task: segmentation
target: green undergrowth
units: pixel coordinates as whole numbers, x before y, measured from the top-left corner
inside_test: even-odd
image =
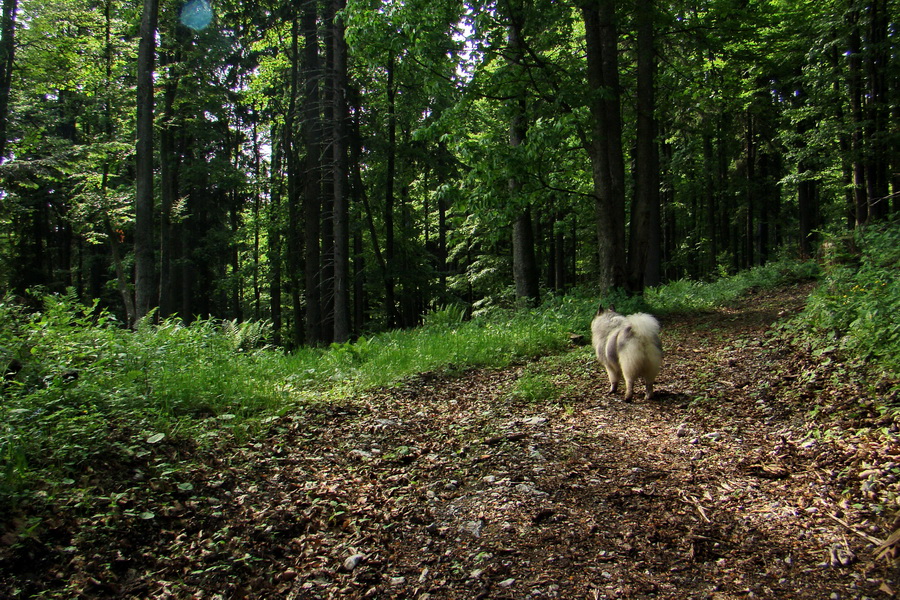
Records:
[[[205,320],[186,325],[174,319],[155,325],[146,322],[131,332],[96,305],[82,305],[72,294],[44,297],[42,311],[27,311],[10,300],[0,301],[0,366],[4,374],[0,407],[0,505],[40,482],[75,481],[100,460],[106,463],[137,461],[182,439],[199,445],[246,439],[279,415],[304,410],[319,403],[339,401],[367,388],[388,386],[423,372],[452,372],[474,367],[501,367],[564,351],[573,332],[586,335],[599,299],[588,293],[549,297],[539,309],[512,311],[499,310],[474,320],[464,321],[464,310],[453,305],[429,314],[425,325],[413,330],[387,332],[326,348],[305,348],[289,354],[265,344],[272,334],[266,324]],[[613,293],[602,300],[623,312],[642,310],[660,313],[708,309],[727,303],[751,288],[773,286],[809,275],[809,264],[780,263],[710,284],[679,281],[646,293],[642,299]],[[545,399],[555,393],[538,373],[519,387],[523,397]]]
[[[782,260],[751,268],[730,276],[723,277],[711,282],[703,282],[687,279],[678,280],[663,286],[647,290],[644,295],[644,299],[650,311],[660,314],[709,310],[728,305],[753,290],[774,288],[780,286],[815,279],[819,274],[819,265],[813,261]]]
[[[859,229],[853,233],[828,236],[822,245],[822,277],[820,285],[813,291],[803,313],[783,326],[787,336],[806,344],[813,353],[824,357],[838,355],[879,370],[890,378],[900,378],[900,265],[900,220],[894,219]]]

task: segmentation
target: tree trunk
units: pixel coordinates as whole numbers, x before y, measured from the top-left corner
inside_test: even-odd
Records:
[[[527,203],[518,197],[521,190],[521,181],[514,175],[508,183],[513,205],[519,208],[513,224],[512,244],[513,248],[513,270],[517,303],[528,307],[540,304],[539,278],[534,239],[533,226],[530,208]],[[509,144],[514,148],[521,146],[525,141],[527,126],[525,88],[516,91],[516,97],[509,101],[512,115],[509,132]],[[521,68],[525,52],[521,29],[520,15],[509,13],[508,40],[511,57],[511,68]]]
[[[530,307],[538,305],[540,301],[540,294],[538,282],[538,270],[535,255],[535,248],[531,210],[526,207],[516,218],[513,227],[513,261],[515,285],[517,302],[521,305]]]
[[[344,37],[344,27],[339,15],[344,5],[344,0],[333,0],[333,59],[334,63],[333,84],[333,156],[334,244],[334,342],[341,343],[348,341],[351,333],[350,310],[349,209],[347,187],[347,176],[346,123],[349,118],[346,96],[347,78],[347,52]]]
[[[268,257],[270,264],[270,307],[273,330],[273,343],[277,346],[282,345],[282,292],[281,281],[282,273],[281,220],[280,216],[281,206],[282,158],[283,137],[277,132],[277,127],[273,124],[271,134],[273,148],[271,174],[271,201],[268,222]]]
[[[154,108],[153,75],[158,9],[158,0],[144,0],[139,43],[137,71],[137,112],[135,226],[135,299],[136,317],[140,319],[148,314],[153,304],[154,288],[153,209],[154,204],[153,189],[153,112]]]
[[[889,134],[889,108],[887,88],[887,71],[891,62],[888,47],[888,13],[887,0],[870,0],[867,12],[869,16],[868,31],[868,54],[866,63],[869,86],[868,93],[868,131],[867,140],[869,147],[867,158],[866,181],[870,216],[880,220],[889,214],[889,172],[889,149],[887,141]]]
[[[352,119],[348,123],[348,150],[350,155],[349,164],[350,187],[356,212],[360,218],[366,215],[376,260],[383,278],[386,271],[377,238],[377,234],[361,176],[361,166],[362,144],[359,132],[359,110],[357,93],[348,86],[348,105],[352,94],[354,110]],[[354,325],[358,336],[365,322],[368,308],[365,281],[365,258],[363,248],[363,224],[360,220],[358,226],[354,228],[354,266],[355,270],[354,287]]]
[[[655,83],[656,61],[654,43],[653,0],[636,0],[637,35],[637,116],[634,202],[632,207],[631,226],[628,260],[629,288],[632,292],[641,292],[646,285],[654,286],[659,284],[660,252],[660,203],[659,190],[660,180],[655,111]]]
[[[164,94],[163,125],[160,135],[160,190],[161,200],[160,223],[160,237],[159,312],[161,318],[166,318],[174,312],[172,265],[173,260],[172,209],[178,196],[178,166],[179,160],[174,147],[174,103],[177,91],[178,77],[167,79],[164,85]]]
[[[439,284],[438,297],[443,301],[447,294],[448,265],[447,236],[448,231],[447,214],[447,202],[442,194],[438,199],[438,242],[437,257]]]
[[[746,269],[755,265],[754,243],[755,239],[755,220],[757,185],[756,163],[757,159],[756,130],[756,119],[748,108],[746,115],[745,147],[746,157],[746,169],[745,176],[747,212],[745,222],[744,245],[745,259],[742,266]]]
[[[618,74],[617,37],[613,0],[589,0],[581,6],[586,33],[587,66],[588,82],[591,93],[590,109],[593,123],[592,140],[588,147],[591,162],[596,204],[596,219],[598,238],[598,282],[602,292],[625,285],[625,226],[624,167]]]
[[[321,78],[316,8],[317,4],[314,0],[307,0],[304,5],[302,19],[305,45],[303,63],[305,88],[303,112],[304,142],[306,150],[306,161],[303,211],[304,215],[305,282],[306,286],[306,344],[317,345],[323,338],[322,332],[320,223],[322,202],[321,193],[321,150],[320,141],[322,134],[320,115],[320,103],[319,82]]]
[[[7,139],[7,125],[10,93],[15,51],[15,37],[17,6],[17,0],[2,0],[2,6],[0,6],[0,165],[4,162],[5,158]]]
[[[294,18],[291,30],[291,53],[290,90],[282,141],[287,179],[287,205],[288,219],[286,237],[287,253],[286,266],[288,271],[287,276],[291,310],[290,328],[291,336],[289,345],[294,348],[304,342],[303,320],[304,311],[301,299],[301,260],[300,185],[299,180],[301,176],[297,147],[296,134],[297,97],[299,93],[300,62],[299,47],[299,24]],[[318,235],[316,234],[316,249],[318,249]],[[318,223],[318,211],[316,210],[316,223]],[[318,199],[318,190],[314,197]]]
[[[700,178],[703,183],[703,192],[704,208],[701,215],[697,215],[697,225],[695,229],[698,234],[704,230],[709,241],[706,270],[714,270],[718,259],[720,238],[718,217],[719,211],[717,199],[719,181],[716,157],[713,146],[712,126],[708,124],[702,136],[703,159],[702,157],[703,173]],[[668,238],[674,243],[674,238]],[[674,247],[671,252],[674,253]]]
[[[800,182],[798,188],[799,228],[799,246],[801,256],[805,258],[812,256],[812,246],[814,231],[816,225],[817,183],[815,180],[807,179]]]
[[[262,173],[262,161],[258,128],[259,116],[254,104],[253,113],[252,134],[251,134],[253,153],[253,173],[255,184],[253,199],[253,233],[252,258],[253,319],[260,320],[261,316],[260,256],[261,226],[260,220],[263,190]]]
[[[386,90],[388,107],[388,149],[387,147],[384,217],[385,227],[385,257],[386,265],[385,288],[385,308],[388,327],[396,327],[401,324],[396,306],[394,268],[396,263],[394,216],[395,193],[396,153],[396,126],[394,77],[395,65],[395,59],[393,53],[389,57],[387,68],[387,86]]]
[[[859,30],[859,11],[851,10],[848,14],[850,29],[848,44],[848,75],[847,75],[851,125],[851,153],[853,157],[852,182],[856,227],[867,223],[869,215],[865,181],[865,166],[863,158],[863,120],[861,72],[861,42]]]

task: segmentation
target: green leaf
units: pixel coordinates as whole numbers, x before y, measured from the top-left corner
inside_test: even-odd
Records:
[[[148,438],[146,441],[150,444],[155,444],[164,439],[165,435],[164,433],[156,433]]]

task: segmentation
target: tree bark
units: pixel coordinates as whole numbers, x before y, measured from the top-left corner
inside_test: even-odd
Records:
[[[888,171],[889,161],[888,139],[889,131],[889,108],[887,88],[887,71],[890,60],[887,40],[889,18],[887,0],[870,0],[867,12],[869,16],[868,31],[868,54],[866,62],[868,81],[868,132],[867,139],[869,150],[867,157],[866,181],[870,216],[880,220],[889,214],[889,175]]]
[[[620,93],[618,75],[617,36],[613,0],[588,0],[581,6],[586,33],[587,66],[588,84],[592,95],[590,106],[593,124],[592,138],[588,150],[591,160],[596,206],[596,218],[598,246],[598,282],[602,293],[625,284],[625,228],[624,161],[622,147],[622,128],[620,112]]]
[[[653,10],[653,0],[636,0],[637,37],[637,115],[635,169],[635,188],[632,209],[628,259],[629,289],[633,292],[641,292],[645,286],[654,286],[660,283],[660,198],[659,194],[660,178],[660,169],[655,112],[655,81],[656,65]]]
[[[358,93],[348,87],[348,95],[352,92],[352,102],[355,109],[353,117],[349,123],[348,140],[350,158],[349,169],[351,192],[360,217],[365,216],[368,225],[375,257],[383,280],[386,276],[386,269],[380,247],[371,209],[369,205],[361,175],[362,143],[360,135]],[[368,309],[365,282],[365,259],[363,251],[362,221],[354,230],[355,276],[354,283],[354,325],[358,335],[365,321]]]
[[[540,294],[538,282],[538,270],[535,255],[535,248],[531,210],[525,207],[516,218],[513,227],[513,261],[515,285],[517,302],[521,305],[532,307],[540,304]]]
[[[3,0],[0,9],[0,164],[4,163],[7,143],[7,126],[12,75],[15,52],[15,39],[17,0]]]
[[[287,179],[287,205],[288,219],[285,239],[287,250],[286,261],[288,288],[291,310],[289,346],[296,347],[304,342],[304,311],[301,299],[301,225],[300,218],[301,210],[299,162],[296,137],[297,98],[299,94],[300,63],[299,42],[300,31],[298,21],[293,19],[291,31],[291,54],[290,89],[282,141]],[[316,233],[316,249],[318,249],[318,234]],[[318,210],[316,210],[316,223],[318,223]],[[318,189],[314,197],[318,200]],[[308,200],[304,196],[303,203]]]
[[[755,263],[754,241],[755,237],[755,221],[757,186],[756,164],[757,160],[756,125],[756,118],[748,108],[746,115],[745,147],[746,159],[745,183],[746,187],[746,200],[745,239],[744,249],[745,257],[742,265],[744,269],[752,267]]]
[[[513,271],[517,303],[526,306],[537,306],[540,302],[539,279],[530,207],[518,197],[521,190],[521,182],[516,176],[512,176],[508,184],[513,203],[518,209],[513,225],[512,245],[513,249]],[[510,100],[511,118],[509,133],[509,144],[514,148],[524,145],[527,129],[525,88],[517,90],[515,99]],[[508,42],[510,50],[512,69],[521,68],[525,52],[520,20],[521,16],[509,11]]]
[[[179,84],[177,77],[170,77],[165,81],[164,92],[163,126],[160,135],[160,194],[161,200],[159,249],[160,247],[159,288],[159,310],[161,318],[166,318],[174,312],[172,265],[173,259],[172,210],[178,194],[178,168],[179,160],[174,147],[174,102]]]
[[[384,208],[385,236],[385,260],[386,264],[385,285],[385,308],[388,327],[396,327],[401,324],[396,305],[394,269],[396,261],[394,215],[395,193],[396,155],[396,115],[394,79],[395,63],[394,55],[390,54],[387,68],[387,80],[386,89],[388,108],[388,144],[386,162],[385,202]]]
[[[304,267],[306,294],[306,344],[317,345],[322,341],[321,268],[320,224],[322,203],[321,190],[321,149],[320,140],[322,136],[319,83],[321,76],[316,8],[317,4],[314,0],[307,0],[304,5],[302,18],[305,47],[303,65],[305,87],[303,113],[304,141],[306,152],[305,180],[303,206],[305,263]]]
[[[856,9],[848,13],[850,29],[848,44],[848,73],[847,77],[850,109],[851,127],[851,152],[853,157],[852,176],[852,183],[856,226],[859,227],[868,221],[869,214],[865,180],[865,164],[863,158],[863,114],[861,72],[861,41],[859,29],[859,13]]]
[[[334,254],[334,342],[341,343],[348,341],[351,333],[350,311],[349,208],[347,184],[347,161],[346,124],[349,117],[346,95],[347,87],[347,52],[342,21],[339,15],[345,4],[344,0],[333,0],[333,57],[334,65],[332,98],[333,102],[333,152]]]
[[[154,109],[153,76],[158,9],[158,0],[144,0],[139,43],[137,71],[137,113],[135,227],[135,299],[136,317],[140,319],[148,314],[153,304],[154,287],[153,212],[154,203],[153,188],[153,113]]]
[[[283,138],[274,124],[271,131],[273,147],[271,175],[271,201],[268,222],[268,256],[270,264],[270,307],[273,330],[273,343],[277,346],[282,345],[282,289],[281,285],[282,269],[282,232],[280,212],[281,208],[282,156]]]

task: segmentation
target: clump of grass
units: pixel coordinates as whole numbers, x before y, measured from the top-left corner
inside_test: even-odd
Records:
[[[525,369],[521,375],[516,381],[509,393],[510,397],[515,399],[537,404],[542,403],[554,402],[559,399],[561,391],[554,382],[552,377],[548,374],[529,369]]]

